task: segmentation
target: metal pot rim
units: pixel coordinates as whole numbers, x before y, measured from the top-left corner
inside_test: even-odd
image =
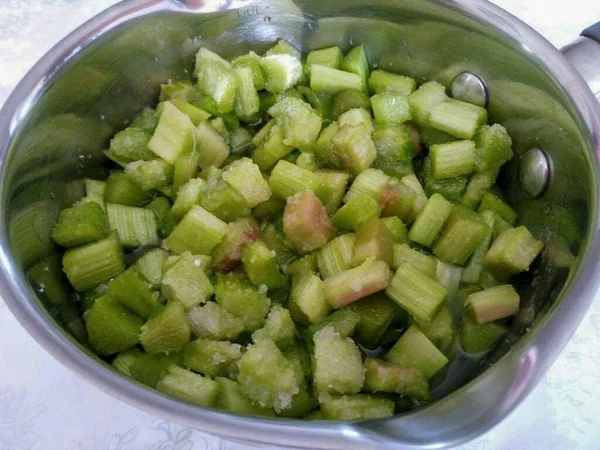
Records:
[[[3,224],[0,240],[0,295],[21,324],[35,340],[58,360],[105,391],[131,404],[191,425],[201,424],[203,429],[213,434],[257,442],[269,441],[281,445],[295,445],[289,440],[292,435],[301,445],[325,448],[324,444],[349,448],[392,448],[401,443],[407,447],[424,448],[423,443],[393,441],[377,430],[376,422],[401,421],[403,416],[362,424],[314,422],[248,417],[190,405],[176,400],[119,375],[97,360],[89,357],[76,342],[54,326],[52,318],[38,301],[28,301],[30,294],[22,283],[9,253],[8,231]],[[494,414],[482,419],[481,425],[443,442],[429,443],[424,447],[436,448],[461,444],[487,431],[507,416],[534,387],[574,332],[594,298],[597,290],[596,274],[600,268],[600,262],[593,257],[600,252],[597,217],[599,186],[597,181],[592,194],[594,205],[588,242],[584,243],[580,266],[568,292],[544,324],[509,352],[522,352],[521,360],[534,359],[539,361],[531,368],[519,392],[512,393],[503,405],[499,405]],[[4,169],[9,146],[16,133],[18,119],[26,115],[50,79],[82,48],[121,23],[157,11],[182,11],[186,7],[164,0],[126,0],[104,11],[79,27],[62,40],[37,62],[10,95],[0,113],[0,170]],[[521,44],[522,51],[540,58],[567,91],[570,99],[579,112],[597,146],[596,154],[600,149],[600,109],[595,98],[581,77],[557,49],[535,31],[502,9],[484,0],[432,0],[461,11],[468,16],[502,30],[507,37]],[[465,386],[439,401],[448,403],[470,386],[480,383],[495,372],[493,367]],[[551,349],[543,345],[545,339],[554,333]],[[598,181],[598,164],[595,155],[591,159],[595,162],[594,173]],[[2,210],[6,215],[7,207],[4,199],[0,199]],[[564,330],[558,339],[557,329]]]

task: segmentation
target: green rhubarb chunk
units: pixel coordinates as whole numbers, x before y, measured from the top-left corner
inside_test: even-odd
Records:
[[[111,203],[106,202],[106,209],[109,227],[118,233],[121,242],[124,247],[131,248],[135,248],[147,245],[155,245],[159,243],[156,217],[153,211],[149,209]]]
[[[484,268],[498,279],[504,279],[521,272],[526,271],[544,247],[544,243],[533,236],[525,226],[520,226],[516,228],[511,228],[503,232],[493,243],[483,260]]]
[[[187,344],[183,352],[183,362],[186,367],[207,376],[213,377],[220,376],[232,377],[237,375],[237,363],[242,355],[242,347],[238,344],[225,341],[216,341],[204,339],[197,339]]]
[[[363,222],[357,226],[355,235],[354,252],[352,260],[352,265],[357,266],[361,264],[369,258],[373,258],[385,262],[388,266],[392,264],[393,260],[393,237],[390,231],[381,220],[377,218],[373,218]]]
[[[265,75],[260,63],[260,56],[251,50],[249,53],[244,55],[240,56],[232,61],[232,65],[234,68],[243,67],[247,67],[251,69],[252,73],[253,80],[254,86],[256,90],[261,90],[265,88]]]
[[[413,325],[406,331],[398,341],[385,355],[385,360],[403,367],[417,369],[428,379],[432,377],[448,364],[448,360],[420,330],[418,327]]]
[[[276,262],[272,252],[262,240],[257,240],[248,244],[242,253],[242,263],[250,281],[257,286],[263,285],[270,289],[276,289],[285,287],[287,283],[286,277],[281,272]]]
[[[453,209],[453,205],[440,194],[433,194],[429,199],[425,207],[412,226],[409,233],[410,240],[426,247],[431,247],[441,232]]]
[[[302,64],[298,58],[289,54],[273,54],[262,57],[260,61],[261,66],[265,75],[265,89],[271,93],[280,94],[292,87],[299,81],[303,73]]]
[[[140,355],[143,355],[143,352],[137,348],[132,348],[119,353],[111,363],[112,367],[121,373],[129,377],[132,377],[131,370],[130,370],[132,365]]]
[[[388,175],[394,177],[401,178],[414,172],[412,158],[416,152],[414,143],[406,126],[401,124],[397,125],[384,125],[378,124],[373,131],[372,136],[377,152],[377,157],[373,163],[373,167],[379,169]]]
[[[476,158],[475,167],[477,171],[482,172],[490,171],[495,172],[499,170],[504,164],[512,158],[513,154],[511,147],[512,141],[505,128],[497,123],[491,126],[485,125],[479,129],[474,138],[476,145]]]
[[[435,257],[424,253],[416,249],[414,249],[403,243],[404,244],[395,244],[393,248],[394,254],[394,260],[391,267],[395,269],[399,268],[403,264],[408,264],[414,267],[430,278],[435,278],[438,260]]]
[[[213,258],[213,269],[218,272],[223,273],[227,273],[237,268],[241,263],[242,252],[249,243],[259,238],[261,232],[258,224],[254,218],[250,217],[244,217],[228,224],[228,230],[223,240],[214,249],[212,254]]]
[[[461,325],[460,335],[460,339],[462,347],[467,353],[476,354],[482,353],[490,349],[498,343],[507,333],[507,328],[503,324],[496,322],[490,322],[479,325],[466,315]]]
[[[227,224],[200,206],[194,205],[191,210],[187,213],[165,241],[165,246],[170,250],[176,253],[183,253],[187,251],[196,254],[209,254],[216,245],[222,241],[227,231]]]
[[[169,394],[180,399],[194,404],[206,406],[214,406],[217,401],[219,393],[219,387],[217,383],[211,379],[176,366],[171,366],[166,375],[157,383],[157,389],[162,392]]]
[[[163,272],[162,268],[164,261],[168,256],[168,252],[163,249],[156,248],[147,252],[136,261],[135,266],[137,270],[144,278],[147,281],[154,287],[159,287],[162,281],[163,276]]]
[[[307,76],[310,76],[310,69],[313,64],[321,65],[326,67],[330,67],[338,70],[341,66],[344,56],[340,48],[336,46],[331,47],[315,50],[308,52],[304,69]]]
[[[235,74],[237,78],[237,94],[235,106],[235,113],[241,120],[250,121],[256,118],[260,108],[260,101],[254,83],[254,76],[251,68],[242,66],[234,69]]]
[[[323,282],[319,276],[309,271],[308,271],[295,276],[292,280],[292,284],[289,299],[288,306],[291,316],[295,322],[301,325],[308,325],[319,322],[326,318],[331,308],[324,294]]]
[[[360,319],[353,334],[356,341],[365,347],[371,349],[376,347],[387,330],[394,320],[398,309],[394,302],[382,293],[377,293],[352,303],[349,308],[358,315]]]
[[[312,346],[314,342],[313,338],[316,333],[324,328],[331,327],[343,338],[352,336],[356,329],[360,321],[360,316],[350,308],[343,308],[332,313],[323,320],[312,325],[307,328],[304,335],[305,341],[309,346]]]
[[[268,170],[276,164],[281,159],[285,157],[292,152],[293,147],[284,143],[285,134],[282,128],[273,120],[257,133],[253,141],[254,146],[256,147],[252,154],[252,160],[264,171]],[[264,136],[263,140],[257,140],[258,137]]]
[[[103,296],[98,298],[84,316],[89,342],[93,349],[99,354],[103,356],[111,355],[125,350],[135,345],[139,342],[140,329],[143,324],[143,320],[131,312],[117,300],[107,296]]]
[[[393,400],[373,396],[366,394],[357,394],[355,395],[346,395],[338,397],[331,397],[321,403],[321,410],[324,418],[328,420],[349,421],[368,420],[379,419],[394,416],[395,404]]]
[[[518,314],[520,303],[520,297],[512,285],[500,285],[485,289],[481,291],[470,294],[467,298],[465,306],[471,318],[479,325],[491,322]]]
[[[436,180],[433,176],[431,170],[431,161],[430,157],[425,157],[421,175],[424,180],[424,188],[426,195],[431,196],[436,193],[442,195],[447,200],[456,203],[458,203],[467,186],[468,180],[468,176],[462,176],[440,180]]]
[[[382,93],[371,96],[371,104],[375,121],[379,124],[398,125],[412,119],[411,112],[407,97],[399,94],[391,93]]]
[[[302,149],[306,148],[315,143],[321,130],[322,122],[322,118],[313,109],[309,104],[299,99],[292,97],[284,97],[268,110],[268,114],[272,116],[278,125],[282,128],[284,135],[283,144]]]
[[[108,286],[108,295],[118,300],[124,305],[136,314],[144,318],[148,318],[158,312],[162,306],[159,302],[158,297],[158,292],[152,291],[152,285],[144,279],[133,266],[116,277]]]
[[[34,265],[27,273],[27,277],[31,282],[34,289],[40,297],[46,300],[53,305],[58,305],[64,302],[68,302],[71,297],[71,289],[63,272],[60,258],[58,255],[54,255]]]
[[[419,89],[411,93],[408,97],[408,101],[410,106],[413,119],[417,125],[421,126],[428,125],[428,119],[433,108],[438,104],[448,99],[445,87],[439,83],[433,81],[427,82],[420,86]]]
[[[487,120],[487,109],[463,101],[452,99],[448,99],[433,106],[428,117],[428,125],[434,128],[442,131],[461,139],[472,139],[480,127],[486,124]]]
[[[466,140],[468,141],[457,141],[445,144],[435,145],[431,146],[430,150],[431,172],[433,179],[438,180],[448,179],[470,174],[473,170],[475,161],[475,142]]]
[[[71,284],[76,291],[83,291],[95,286],[116,276],[125,270],[125,265],[123,251],[118,235],[113,233],[105,239],[87,245],[67,250],[63,257],[63,268],[65,273]]]
[[[359,224],[370,219],[379,217],[380,211],[379,202],[370,195],[368,194],[362,194],[351,200],[343,206],[333,215],[332,219],[333,225],[343,230],[354,231]]]
[[[220,167],[224,164],[230,153],[230,149],[225,139],[208,122],[201,122],[194,130],[194,140],[195,144],[194,151],[199,153],[199,167],[205,169],[211,166]]]
[[[497,172],[478,172],[473,174],[470,179],[466,189],[460,201],[461,204],[471,209],[476,210],[486,192],[490,189],[495,182],[497,174]]]
[[[497,196],[493,194],[488,192],[483,197],[478,209],[479,213],[487,210],[492,211],[502,218],[503,220],[507,222],[511,225],[513,225],[517,219],[517,214],[510,205],[509,205]]]
[[[337,122],[340,128],[347,126],[357,127],[361,124],[365,126],[368,133],[372,133],[374,129],[374,124],[373,119],[370,112],[363,108],[355,108],[347,111],[338,118]]]
[[[165,84],[161,84],[160,89],[159,101],[161,102],[168,101],[174,99],[181,99],[187,101],[192,101],[196,98],[197,94],[195,86],[191,82],[187,80],[182,80],[184,81],[170,82]]]
[[[228,166],[224,171],[222,175],[223,179],[239,194],[244,198],[248,206],[252,208],[268,200],[271,196],[272,192],[268,182],[263,177],[258,166],[252,162],[252,160],[244,157]]]
[[[286,358],[294,364],[298,372],[303,374],[304,378],[308,380],[312,379],[313,372],[312,369],[312,359],[311,355],[305,347],[300,343],[294,343],[294,344],[286,348],[283,352]]]
[[[140,206],[150,201],[152,197],[126,175],[122,172],[114,172],[107,178],[105,188],[104,201],[111,203],[122,204],[132,206]]]
[[[167,198],[163,197],[157,197],[145,207],[153,212],[156,218],[158,233],[161,238],[167,237],[173,230],[177,223],[176,219],[171,210],[171,204]]]
[[[147,191],[153,189],[164,187],[172,184],[174,170],[173,166],[165,161],[156,159],[158,160],[146,161],[136,161],[129,163],[125,166],[125,174],[128,176],[143,189]]]
[[[350,338],[344,338],[330,326],[322,329],[314,334],[314,384],[317,391],[321,394],[351,394],[358,393],[362,388],[364,381],[364,368],[362,362],[360,350]]]
[[[317,64],[313,64],[310,69],[310,89],[316,92],[321,92],[333,95],[348,89],[363,89],[363,81],[359,75],[352,73]]]
[[[186,252],[170,267],[165,271],[161,287],[161,292],[164,297],[171,300],[177,301],[189,309],[196,305],[204,303],[214,292],[214,289],[209,278],[208,278],[202,265],[201,260],[188,252]]]
[[[333,97],[333,102],[331,108],[331,114],[332,118],[337,120],[340,116],[349,110],[357,108],[362,108],[367,110],[371,110],[371,103],[369,98],[361,90],[353,89],[345,90],[338,93]]]
[[[490,229],[481,216],[463,207],[456,206],[450,216],[443,231],[433,247],[433,253],[443,261],[451,264],[464,265],[468,259],[482,243],[486,238]]]
[[[422,372],[417,369],[411,368],[406,368],[377,359],[367,358],[365,361],[365,390],[369,392],[387,392],[399,394],[404,397],[408,397],[417,400],[427,401],[430,399],[429,384]]]
[[[145,350],[149,353],[163,353],[167,354],[180,352],[190,340],[190,329],[185,309],[183,305],[177,301],[169,301],[165,307],[155,316],[148,320],[142,327],[139,339]]]
[[[412,78],[380,70],[374,70],[371,74],[368,81],[369,91],[373,94],[378,94],[390,92],[405,96],[407,96],[416,90],[416,81]]]
[[[335,236],[335,229],[322,202],[316,195],[309,191],[296,193],[293,197],[288,197],[283,217],[283,228],[286,235],[298,252],[303,253],[307,253],[318,249],[327,244],[327,242]]]
[[[341,65],[341,69],[348,72],[356,74],[360,77],[362,89],[366,94],[368,87],[368,81],[370,73],[369,61],[364,47],[362,44],[352,48],[343,59]]]
[[[289,310],[279,305],[273,304],[266,320],[264,327],[257,330],[252,334],[253,341],[256,342],[262,339],[268,339],[272,341],[282,350],[293,345],[296,337],[296,328],[291,316]]]
[[[274,223],[268,222],[264,222],[261,224],[260,237],[271,251],[273,254],[275,262],[284,270],[286,266],[298,256],[291,241],[287,237],[283,229],[283,221],[281,217],[274,218]]]
[[[400,265],[392,279],[386,292],[388,296],[417,320],[424,323],[430,323],[443,306],[448,294],[446,289],[434,279],[429,277],[413,266],[407,263]]]
[[[169,101],[175,106],[182,112],[188,116],[193,124],[193,125],[197,125],[201,122],[210,118],[212,114],[190,103],[182,98],[174,98]],[[161,111],[161,105],[159,104],[156,111]]]
[[[318,253],[314,252],[296,259],[292,262],[288,264],[283,268],[285,273],[290,276],[295,277],[299,277],[308,273],[314,273],[318,271],[317,260],[317,254]]]
[[[349,233],[340,236],[334,239],[317,252],[317,265],[321,276],[325,279],[329,277],[352,267],[352,261],[354,253],[355,234]]]
[[[198,87],[201,92],[211,98],[216,104],[217,108],[220,113],[228,113],[234,110],[237,87],[237,79],[230,63],[202,46],[196,54],[195,70],[194,72],[198,80]]]
[[[164,102],[162,108],[158,124],[154,133],[147,145],[149,149],[168,163],[173,164],[179,155],[193,148],[193,134],[194,126],[189,117],[170,102]]]
[[[341,165],[333,148],[333,137],[336,135],[340,128],[337,122],[333,122],[323,129],[313,147],[313,152],[317,160],[324,166],[336,168],[341,168]]]
[[[269,180],[269,184],[274,194],[283,199],[286,199],[304,191],[312,191],[324,204],[329,201],[332,193],[331,188],[323,182],[320,176],[312,172],[287,161],[281,159],[276,165],[271,173]]]
[[[220,305],[214,302],[207,302],[206,304],[192,308],[188,314],[191,330],[194,335],[200,338],[215,340],[235,340],[244,330],[244,323],[240,318],[233,315]]]
[[[415,208],[417,201],[418,194],[410,187],[404,184],[397,184],[389,183],[381,188],[379,202],[381,206],[381,214],[385,217],[397,217],[402,220],[404,224],[411,224],[416,219]],[[427,201],[425,196],[425,202]]]
[[[368,168],[360,173],[355,179],[343,199],[344,203],[347,203],[362,194],[368,194],[376,200],[379,200],[381,191],[392,179],[382,171],[372,168]]]
[[[134,118],[130,125],[131,128],[138,128],[152,134],[158,123],[158,114],[154,109],[146,107],[142,109],[138,115]]]
[[[266,295],[267,289],[256,287],[245,278],[236,273],[232,273],[227,275],[218,275],[215,290],[215,296],[217,303],[229,313],[243,322],[245,331],[252,332],[264,326],[266,317],[269,311],[270,306],[270,302]]]
[[[442,353],[448,357],[450,357],[455,336],[456,336],[456,326],[450,310],[447,306],[443,306],[439,312],[429,324],[419,324],[420,329],[427,337]]]
[[[396,217],[386,217],[381,219],[383,224],[387,227],[391,234],[393,239],[394,243],[399,244],[406,243],[408,239],[408,231],[406,227],[400,218]],[[393,259],[392,262],[393,265]]]
[[[202,190],[200,197],[198,201],[200,206],[224,222],[231,222],[241,217],[249,216],[251,213],[251,209],[242,196],[235,191],[228,183],[221,179],[219,174],[219,178],[209,178],[208,182]]]
[[[338,309],[366,296],[385,289],[390,285],[390,281],[391,275],[389,267],[385,262],[377,260],[371,257],[357,267],[336,274],[328,278],[324,282],[325,295],[330,304],[334,309]]]
[[[62,210],[59,214],[57,222],[52,231],[52,239],[59,245],[63,247],[75,247],[95,242],[104,238],[109,234],[108,225],[106,215],[99,203],[89,202]]]
[[[148,148],[148,144],[152,136],[150,132],[132,126],[117,133],[111,140],[109,148],[109,154],[125,162],[129,162],[141,160],[151,160],[156,158],[156,155]]]
[[[183,361],[181,353],[173,353],[168,355],[164,354],[149,354],[141,351],[130,366],[131,377],[138,381],[155,389],[158,383],[167,373],[171,366],[181,366]]]
[[[264,408],[254,403],[247,397],[243,393],[239,383],[230,379],[221,377],[217,377],[215,380],[218,384],[219,388],[219,394],[216,406],[227,411],[239,414],[243,414],[255,416],[274,416],[274,412],[272,408]]]
[[[299,393],[304,380],[302,374],[296,370],[295,365],[287,359],[272,341],[263,339],[250,346],[239,361],[239,371],[238,380],[243,394],[255,403],[263,407],[274,408],[276,412],[290,408],[293,401],[293,397]]]

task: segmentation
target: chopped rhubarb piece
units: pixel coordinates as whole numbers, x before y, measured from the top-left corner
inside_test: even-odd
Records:
[[[326,279],[324,283],[325,296],[333,308],[338,309],[364,297],[387,288],[389,285],[391,274],[389,267],[384,262],[370,258],[359,266],[345,271],[340,272]]]
[[[306,253],[322,247],[335,235],[335,230],[324,206],[319,198],[309,191],[304,191],[297,194],[292,197],[288,198],[283,217],[284,232],[299,252]]]
[[[400,184],[386,184],[381,190],[379,196],[379,202],[382,208],[382,213],[380,214],[384,217],[396,216],[405,221],[409,218],[414,203],[416,199],[416,193],[407,186]]]
[[[245,217],[237,220],[229,224],[227,232],[224,239],[213,251],[213,266],[215,270],[221,273],[228,273],[237,268],[241,263],[241,254],[248,244],[260,238],[260,229],[256,220],[251,217]]]

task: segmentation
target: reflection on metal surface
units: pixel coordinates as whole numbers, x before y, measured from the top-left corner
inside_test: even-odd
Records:
[[[568,45],[561,50],[564,55],[582,76],[596,97],[600,100],[600,43],[594,40],[582,36],[578,38],[572,43]]]
[[[482,107],[486,107],[488,102],[488,89],[483,80],[476,74],[469,72],[463,72],[453,79],[451,86],[451,94],[453,98],[474,104]]]
[[[600,131],[598,106],[589,90],[556,49],[524,25],[483,0],[439,0],[266,1],[241,0],[231,2],[138,0],[122,2],[76,31],[33,69],[5,104],[0,123],[0,162],[2,172],[0,246],[0,293],[16,316],[49,351],[108,391],[139,406],[219,435],[251,441],[290,445],[290,439],[312,448],[391,448],[400,445],[448,446],[469,439],[497,423],[531,390],[563,346],[591,302],[598,285],[598,259],[589,256],[600,251],[597,240],[598,166],[594,153]],[[512,136],[517,162],[528,148],[542,148],[552,162],[552,180],[540,199],[528,200],[519,187],[519,163],[508,166],[502,175],[504,192],[519,211],[526,211],[522,221],[539,235],[559,236],[563,243],[553,248],[553,260],[570,262],[543,300],[556,297],[524,338],[519,340],[492,368],[456,392],[427,407],[388,420],[349,424],[282,421],[236,416],[186,404],[125,379],[77,347],[65,332],[59,331],[24,280],[24,269],[55,250],[48,236],[56,212],[81,195],[81,178],[99,173],[98,160],[111,135],[124,127],[137,111],[155,102],[161,82],[190,78],[193,54],[203,44],[229,58],[251,50],[262,52],[277,39],[286,39],[303,50],[336,44],[345,49],[363,42],[373,65],[420,79],[436,79],[447,86],[464,71],[478,74],[488,86],[490,120],[504,125]],[[522,370],[523,354],[536,356],[526,373]],[[521,283],[524,298],[535,279],[531,275]],[[512,395],[516,375],[523,374],[517,395]],[[478,374],[480,367],[467,375],[467,380]]]
[[[550,163],[545,153],[541,149],[533,148],[526,151],[521,157],[519,169],[519,180],[521,189],[528,198],[534,199],[542,196],[548,185],[550,177]]]

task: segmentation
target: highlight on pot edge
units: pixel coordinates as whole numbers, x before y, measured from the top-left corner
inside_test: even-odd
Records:
[[[192,80],[162,80],[158,102],[131,115],[125,129],[108,125],[87,134],[88,119],[61,113],[42,122],[25,137],[33,145],[52,128],[69,129],[78,149],[106,141],[104,160],[94,160],[97,172],[69,181],[57,201],[31,203],[11,217],[10,238],[36,292],[52,313],[82,343],[118,371],[142,383],[186,401],[244,414],[327,420],[356,420],[388,417],[434,401],[473,378],[518,339],[560,291],[573,264],[581,233],[571,214],[557,206],[521,198],[519,202],[498,186],[508,184],[513,153],[511,136],[502,125],[488,121],[486,81],[467,73],[448,86],[383,70],[359,42],[344,51],[335,45],[302,53],[285,40],[274,40],[266,51],[249,52],[228,60],[203,45],[195,51]],[[81,75],[101,83],[106,74],[83,67]],[[72,152],[86,164],[89,156]]]

